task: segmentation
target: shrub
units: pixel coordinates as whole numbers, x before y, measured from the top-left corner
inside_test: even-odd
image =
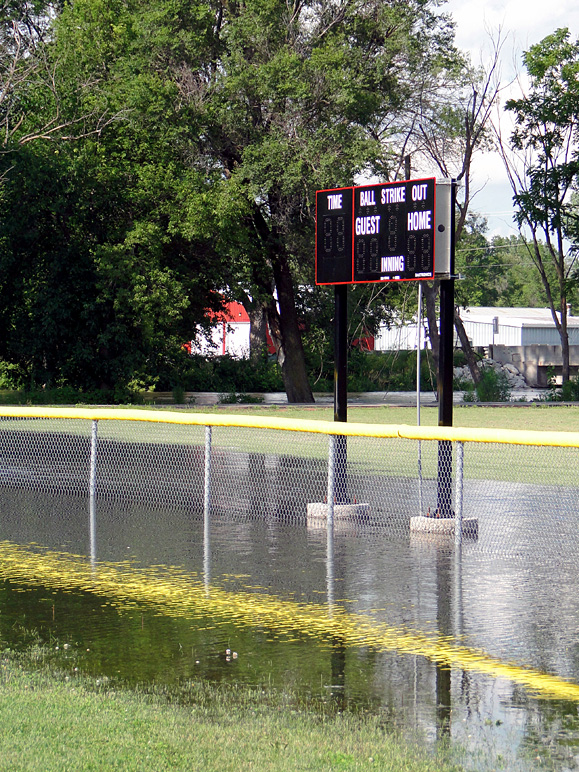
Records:
[[[492,367],[484,367],[481,371],[481,379],[476,389],[478,400],[482,402],[506,402],[510,400],[510,388],[508,383],[508,379],[505,373]]]
[[[506,402],[510,401],[511,393],[507,376],[503,371],[498,370],[491,366],[486,366],[481,369],[481,379],[476,388],[472,380],[461,380],[458,388],[463,389],[463,402]]]
[[[139,393],[123,388],[112,391],[99,390],[83,391],[70,387],[58,387],[47,389],[35,389],[12,391],[1,394],[0,398],[3,404],[8,405],[94,405],[119,404],[140,404],[144,401]]]
[[[364,352],[355,350],[350,352],[348,370],[348,390],[353,391],[413,391],[416,387],[416,351]],[[421,389],[436,389],[436,378],[430,352],[422,352],[421,361]]]
[[[260,360],[240,359],[229,355],[207,358],[200,355],[184,355],[177,373],[173,374],[172,381],[169,385],[172,391],[209,391],[226,393],[241,392],[262,392],[283,391],[284,387],[279,365],[271,360],[265,354]],[[165,384],[161,383],[159,387],[162,391]]]
[[[0,389],[17,389],[21,387],[23,380],[23,374],[18,366],[4,361],[0,361]]]
[[[548,382],[549,386],[544,396],[544,400],[548,402],[560,401],[571,402],[579,401],[579,378],[577,377],[572,378],[562,384],[560,388],[556,387],[555,382],[554,375],[549,377]]]
[[[561,391],[563,401],[579,401],[579,380],[576,376],[563,383]]]
[[[219,394],[219,403],[224,404],[259,404],[263,403],[264,397],[258,394],[238,393],[234,391],[227,394]]]

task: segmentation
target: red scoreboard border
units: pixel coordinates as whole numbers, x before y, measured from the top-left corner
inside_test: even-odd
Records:
[[[320,286],[332,286],[373,283],[383,284],[392,282],[425,281],[435,279],[436,259],[436,240],[433,241],[433,254],[432,273],[428,276],[402,278],[354,280],[354,249],[355,229],[354,225],[355,213],[355,191],[388,186],[395,186],[409,183],[434,182],[434,193],[433,215],[436,211],[436,177],[427,177],[384,183],[373,183],[368,185],[346,186],[336,188],[316,190],[315,242],[315,285]],[[351,281],[329,282],[317,282],[318,265],[318,193],[333,193],[345,190],[352,190],[352,210],[351,214],[352,220],[352,277]],[[434,238],[436,234],[436,221],[434,227]]]

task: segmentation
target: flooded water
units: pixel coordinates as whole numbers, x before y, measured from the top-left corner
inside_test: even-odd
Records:
[[[387,723],[431,743],[449,737],[469,769],[570,770],[579,768],[579,584],[576,567],[556,557],[562,551],[554,544],[552,556],[532,567],[522,559],[486,553],[467,540],[458,556],[448,543],[394,538],[382,529],[336,527],[334,534],[271,516],[259,517],[216,509],[208,525],[192,507],[176,504],[164,508],[104,498],[98,502],[95,524],[91,531],[86,497],[13,488],[0,492],[0,638],[14,649],[35,641],[48,645],[56,665],[73,675],[82,671],[98,678],[182,689],[200,679],[285,689],[338,710],[365,709],[380,713]]]

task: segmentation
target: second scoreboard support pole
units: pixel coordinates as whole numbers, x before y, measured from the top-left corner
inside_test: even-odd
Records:
[[[450,252],[450,267],[449,276],[440,281],[440,328],[439,369],[437,382],[438,402],[438,426],[449,427],[453,425],[453,360],[454,338],[454,274],[455,270],[454,259],[455,208],[457,183],[453,181],[451,187],[450,231],[451,235]],[[450,441],[443,440],[438,442],[437,497],[437,516],[441,518],[453,518],[452,503],[452,445]]]

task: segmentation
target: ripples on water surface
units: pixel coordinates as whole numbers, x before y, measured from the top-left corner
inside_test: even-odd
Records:
[[[209,544],[204,538],[203,517],[182,507],[163,510],[102,501],[97,508],[96,559],[110,567],[101,584],[91,585],[90,561],[57,557],[55,553],[90,556],[87,500],[22,491],[3,491],[1,539],[27,549],[14,555],[6,545],[0,553],[3,575],[0,621],[2,638],[10,647],[27,645],[31,631],[38,631],[61,667],[103,678],[176,687],[198,679],[283,687],[340,709],[361,707],[381,712],[393,726],[423,734],[430,742],[446,734],[470,751],[468,765],[475,769],[575,769],[579,766],[577,704],[573,685],[579,683],[579,594],[576,568],[556,561],[557,552],[532,570],[521,561],[484,554],[474,544],[464,544],[460,568],[447,546],[417,541],[393,541],[378,529],[337,530],[330,546],[325,531],[308,529],[305,523],[243,518],[217,513],[212,520]],[[560,677],[551,684],[540,681],[540,672]],[[444,666],[448,651],[453,667]],[[46,550],[44,562],[33,563]]]

